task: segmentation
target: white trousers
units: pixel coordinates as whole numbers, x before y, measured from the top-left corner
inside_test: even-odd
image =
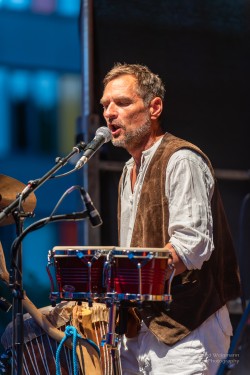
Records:
[[[227,355],[230,344],[230,337],[232,334],[232,328],[227,307],[224,306],[204,322],[200,327],[196,329],[183,339],[173,346],[169,346],[159,341],[149,330],[143,322],[141,330],[137,337],[129,339],[123,336],[120,345],[120,355],[123,375],[136,375],[140,374],[147,375],[164,375],[168,374],[183,375],[215,375],[221,363]]]

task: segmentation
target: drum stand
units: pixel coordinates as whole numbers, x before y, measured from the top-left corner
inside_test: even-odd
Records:
[[[104,344],[109,348],[112,362],[113,374],[114,375],[121,375],[122,373],[121,364],[118,345],[119,345],[120,338],[117,334],[115,329],[116,325],[117,313],[117,303],[113,300],[109,305],[108,303],[109,309],[109,321],[108,330]]]
[[[119,345],[122,335],[127,332],[127,311],[129,307],[138,307],[142,304],[140,302],[126,301],[127,300],[118,301],[114,298],[106,304],[109,308],[109,318],[108,331],[106,335],[106,340],[102,343],[109,348],[112,362],[113,375],[121,375],[122,371],[119,350]],[[116,328],[117,323],[117,319],[118,315],[119,317],[118,327]]]
[[[122,370],[119,351],[119,345],[122,335],[127,333],[128,313],[128,308],[140,308],[142,304],[143,299],[143,295],[141,294],[142,288],[141,268],[141,264],[137,264],[139,281],[137,298],[136,300],[122,299],[117,298],[116,292],[107,293],[107,298],[105,302],[109,310],[109,320],[108,331],[106,335],[106,340],[104,340],[103,344],[107,345],[110,350],[111,357],[112,361],[113,371],[113,375],[122,375]],[[172,281],[176,271],[173,263],[169,263],[169,268],[171,272],[170,278],[168,279],[167,286],[167,294],[164,294],[164,298],[161,300],[164,300],[168,308],[172,300],[171,291],[171,287]],[[113,272],[111,264],[112,262],[108,261],[109,266],[110,266],[108,279],[109,281],[109,287],[113,288],[115,286],[110,283],[113,277]],[[119,316],[118,328],[116,330],[117,318]]]

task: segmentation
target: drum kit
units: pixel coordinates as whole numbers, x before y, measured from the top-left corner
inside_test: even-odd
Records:
[[[55,246],[48,253],[48,259],[47,270],[51,285],[50,296],[51,304],[54,309],[61,304],[76,304],[92,311],[96,305],[104,306],[104,310],[109,312],[105,332],[98,343],[99,347],[108,348],[112,364],[112,369],[107,371],[103,369],[103,374],[121,375],[121,368],[118,351],[121,335],[127,334],[127,325],[128,313],[131,308],[137,311],[148,301],[164,303],[168,306],[171,302],[171,284],[175,270],[171,263],[171,253],[163,248],[127,248],[107,246]],[[10,177],[0,175],[0,212],[15,200],[18,195],[26,186],[22,183]],[[32,212],[36,204],[36,199],[33,192],[23,203],[24,212]],[[0,226],[7,225],[15,223],[15,215],[9,215],[0,222]],[[172,276],[167,279],[170,270]]]
[[[168,307],[171,301],[170,289],[172,278],[174,274],[174,268],[172,271],[172,277],[167,281],[167,274],[169,270],[169,264],[170,252],[165,249],[159,248],[133,248],[111,247],[89,247],[85,246],[79,247],[75,246],[71,247],[60,246],[56,246],[49,252],[47,270],[51,281],[51,290],[50,297],[53,304],[58,298],[62,300],[88,301],[90,307],[95,302],[100,302],[106,304],[110,311],[109,320],[109,329],[106,336],[105,343],[111,348],[115,349],[119,340],[120,335],[127,333],[126,317],[129,307],[140,309],[144,301],[152,301],[165,302]],[[53,275],[49,270],[53,268]],[[166,282],[168,286],[166,290]]]

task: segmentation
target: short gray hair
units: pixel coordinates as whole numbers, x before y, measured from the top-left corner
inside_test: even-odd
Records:
[[[150,103],[151,100],[155,97],[160,97],[163,102],[165,93],[165,88],[163,83],[160,77],[156,74],[152,73],[148,67],[144,65],[137,64],[115,63],[112,69],[108,72],[104,78],[103,83],[105,88],[108,83],[114,79],[122,75],[132,75],[136,78],[138,87],[138,93],[141,97],[146,105]]]

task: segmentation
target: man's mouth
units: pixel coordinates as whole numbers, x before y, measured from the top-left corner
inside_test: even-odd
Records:
[[[112,124],[110,125],[109,126],[110,131],[111,129],[112,136],[117,136],[119,135],[121,131],[121,127],[117,125]]]

